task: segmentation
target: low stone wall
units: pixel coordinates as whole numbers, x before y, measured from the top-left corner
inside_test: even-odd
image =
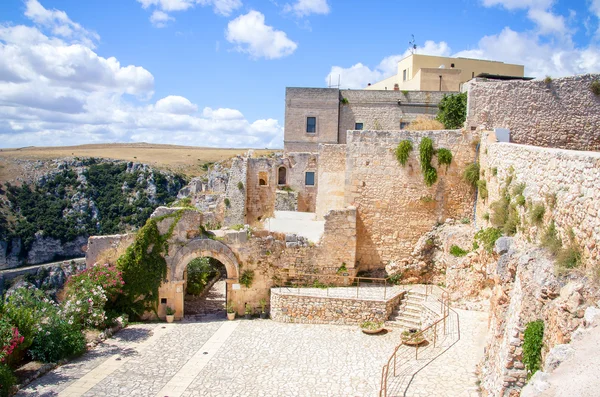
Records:
[[[271,318],[275,321],[290,323],[327,324],[348,325],[359,325],[365,321],[378,322],[383,322],[387,320],[404,295],[403,292],[387,300],[368,300],[345,298],[338,298],[307,296],[292,294],[281,293],[274,287],[271,291]]]
[[[298,193],[291,191],[277,190],[275,200],[275,211],[297,211],[298,207]]]

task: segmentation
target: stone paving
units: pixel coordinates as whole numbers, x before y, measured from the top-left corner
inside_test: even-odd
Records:
[[[19,392],[18,396],[170,396],[377,396],[380,387],[381,369],[399,342],[401,330],[392,328],[387,334],[373,336],[364,334],[356,326],[318,325],[279,323],[268,320],[237,320],[228,323],[222,310],[221,284],[217,283],[207,298],[205,315],[187,316],[185,321],[172,324],[159,323],[131,325],[82,357],[47,374]],[[461,338],[450,334],[443,349],[423,349],[419,360],[409,360],[398,366],[399,376],[389,381],[389,395],[418,396],[477,396],[476,379],[473,372],[483,353],[486,318],[485,313],[457,310],[460,316]],[[442,350],[446,350],[440,357],[434,357]]]

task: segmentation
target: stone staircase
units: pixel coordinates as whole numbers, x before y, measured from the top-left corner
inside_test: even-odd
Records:
[[[416,291],[408,291],[405,296],[385,323],[386,326],[402,328],[403,329],[415,328],[420,329],[421,327],[421,313],[423,309],[422,305],[426,298],[426,294]]]

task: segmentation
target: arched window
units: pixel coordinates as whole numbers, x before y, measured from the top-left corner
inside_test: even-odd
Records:
[[[279,167],[278,172],[278,184],[281,185],[286,185],[286,168],[282,166],[283,167]]]

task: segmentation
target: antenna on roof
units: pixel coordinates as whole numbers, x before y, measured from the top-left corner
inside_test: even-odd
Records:
[[[417,46],[415,40],[414,34],[411,34],[413,40],[409,41],[409,45],[410,45],[409,49],[412,55],[413,54],[416,52],[417,48]]]
[[[341,75],[338,75],[338,84],[336,85],[332,84],[331,81],[331,75],[330,73],[329,78],[328,88],[338,88],[339,90],[341,83]]]

